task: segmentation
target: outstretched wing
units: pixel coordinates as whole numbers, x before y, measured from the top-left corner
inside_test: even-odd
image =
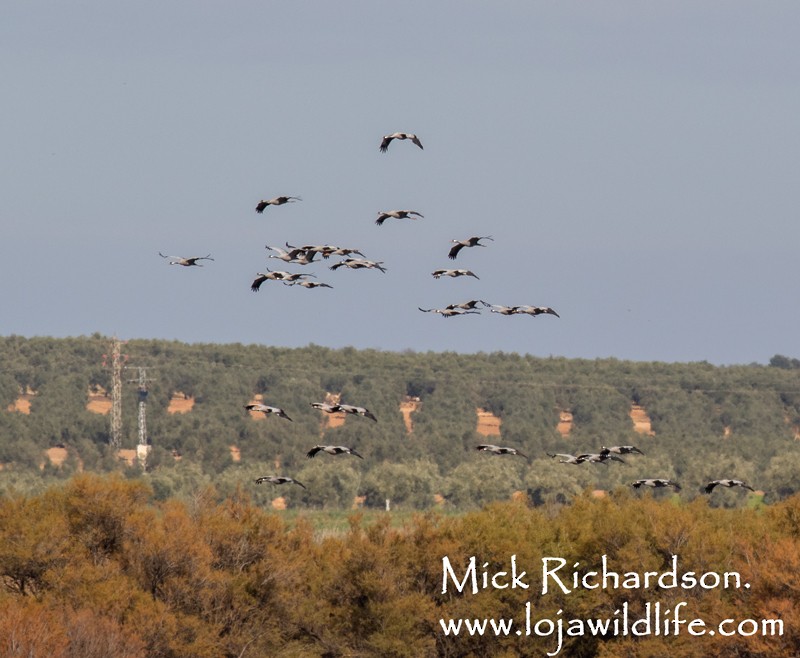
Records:
[[[258,273],[257,278],[252,282],[251,287],[251,291],[258,292],[262,284],[266,281],[268,277],[262,273]]]
[[[420,148],[423,149],[423,146],[421,142],[416,135],[411,135],[409,136],[412,142]]]
[[[449,258],[454,260],[457,256],[460,251],[464,246],[463,244],[458,243],[453,246],[450,250],[448,256]]]
[[[261,200],[257,205],[255,209],[257,213],[261,214],[262,213],[264,212],[265,208],[269,205],[267,201]]]
[[[313,448],[307,452],[307,458],[312,458],[319,452],[323,449],[323,446],[318,445]]]
[[[390,144],[393,139],[393,137],[389,136],[384,136],[382,141],[380,145],[380,151],[385,153],[388,149],[389,144]]]

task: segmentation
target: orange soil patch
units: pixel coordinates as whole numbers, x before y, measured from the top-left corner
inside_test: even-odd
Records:
[[[596,498],[602,498],[606,497],[607,493],[605,490],[596,489],[591,492],[591,495]]]
[[[117,457],[121,460],[126,462],[128,466],[133,466],[137,461],[137,451],[134,449],[119,449],[117,452]]]
[[[400,410],[403,417],[406,429],[409,434],[413,432],[413,424],[411,418],[411,414],[417,411],[421,403],[419,397],[407,397],[404,401],[400,403]]]
[[[499,436],[501,432],[500,431],[501,419],[490,412],[480,408],[476,409],[477,417],[477,425],[476,432],[484,436]]]
[[[636,404],[632,404],[629,414],[633,422],[635,432],[652,436],[656,434],[651,427],[651,421],[644,408]]]
[[[30,414],[31,400],[38,394],[29,387],[25,391],[20,393],[14,403],[8,406],[8,411],[22,413],[27,415]]]
[[[86,405],[86,409],[91,412],[103,415],[107,415],[110,411],[112,407],[112,399],[104,389],[98,385],[88,390],[88,400]]]
[[[723,431],[723,438],[728,438],[732,435],[732,430],[730,426],[724,426]]]
[[[437,493],[438,494],[434,494],[434,503],[439,506],[443,505],[447,501],[446,500],[442,495]]]
[[[174,392],[170,400],[167,410],[167,412],[171,414],[180,413],[182,414],[191,411],[195,403],[195,399],[181,392]]]
[[[511,496],[511,500],[518,502],[527,502],[528,498],[526,493],[520,490],[515,490]]]
[[[229,448],[232,461],[237,462],[241,462],[241,452],[238,447],[234,445],[230,445]]]
[[[46,452],[47,457],[52,464],[59,467],[63,464],[67,457],[68,453],[67,448],[57,447],[50,447]]]
[[[573,424],[573,414],[565,410],[560,411],[559,421],[555,429],[565,438],[570,434]]]
[[[284,510],[287,508],[286,501],[284,497],[279,497],[271,501],[271,505],[273,509],[280,510]]]
[[[366,496],[355,496],[354,499],[351,509],[358,509],[363,507],[366,499]]]

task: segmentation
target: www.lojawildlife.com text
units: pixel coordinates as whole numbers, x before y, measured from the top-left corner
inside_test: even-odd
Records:
[[[679,601],[666,605],[659,601],[645,603],[642,609],[632,610],[626,600],[607,617],[584,618],[565,617],[561,608],[552,616],[537,617],[531,601],[527,601],[517,618],[440,618],[441,633],[448,637],[492,635],[498,637],[524,637],[551,638],[552,650],[547,652],[547,656],[557,656],[563,650],[565,638],[594,636],[608,639],[614,637],[678,636],[685,633],[691,636],[782,636],[784,631],[783,619],[725,619],[714,622],[690,616],[688,601]],[[579,563],[573,563],[571,570],[566,559],[559,557],[542,557],[540,595],[544,597],[551,593],[570,594],[578,589],[637,590],[656,588],[660,590],[725,589],[750,589],[749,583],[743,582],[738,572],[707,572],[679,571],[677,555],[673,555],[669,567],[663,571],[621,572],[610,568],[607,557],[603,555],[597,570],[582,570]],[[488,569],[489,562],[481,564],[474,555],[458,573],[447,556],[443,558],[442,594],[452,592],[477,594],[486,589],[530,589],[526,571],[519,569],[515,555],[511,555],[509,569]]]

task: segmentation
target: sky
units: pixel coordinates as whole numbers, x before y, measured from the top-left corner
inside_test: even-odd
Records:
[[[449,0],[298,2],[179,0],[100,1],[13,0],[4,5],[0,25],[0,74],[3,88],[0,133],[0,219],[2,230],[0,335],[61,337],[91,335],[299,347],[310,344],[396,351],[514,352],[548,357],[732,364],[766,363],[775,353],[800,358],[800,290],[798,286],[800,107],[800,4],[790,0],[756,3],[733,0],[566,2]],[[388,271],[328,269],[338,258],[300,267],[266,257],[285,242],[355,247]],[[493,304],[551,306],[561,317],[491,314],[449,318],[418,311],[473,299]],[[309,272],[334,288],[305,289],[267,281],[256,294],[249,285],[264,268]],[[485,248],[463,249],[455,262],[447,258],[452,239],[492,235]],[[171,267],[159,254],[214,257],[200,268]],[[385,154],[378,150],[383,134],[415,132],[425,148],[395,140]],[[414,209],[425,218],[373,223],[380,210]],[[258,201],[281,195],[300,196],[302,201],[255,213]],[[468,268],[480,278],[433,279],[433,269]]]

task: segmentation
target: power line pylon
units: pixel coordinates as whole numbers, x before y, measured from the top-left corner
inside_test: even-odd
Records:
[[[122,441],[122,395],[121,376],[123,364],[123,358],[121,354],[121,342],[116,336],[112,338],[111,353],[111,361],[110,365],[112,374],[112,382],[111,397],[112,403],[110,417],[110,445],[117,450],[120,449]],[[104,359],[104,365],[108,366],[107,360],[107,355],[103,355]]]
[[[148,394],[147,383],[154,380],[147,377],[146,371],[146,367],[137,367],[138,373],[138,379],[128,380],[129,382],[138,384],[138,432],[137,457],[144,471],[146,470],[147,462],[147,458],[151,447],[148,438],[146,420],[146,407]]]

